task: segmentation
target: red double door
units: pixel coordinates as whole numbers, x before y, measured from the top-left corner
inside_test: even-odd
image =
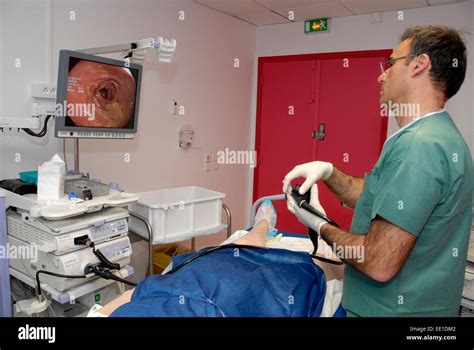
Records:
[[[381,117],[379,100],[380,88],[377,78],[381,74],[380,63],[389,57],[391,50],[370,51],[260,58],[259,63],[256,140],[257,166],[254,170],[253,201],[264,196],[282,193],[282,179],[296,165],[316,160],[329,161],[343,171],[355,176],[361,176],[375,165],[386,137],[387,125],[387,117]],[[344,208],[321,181],[320,186],[320,200],[328,215],[345,229],[349,229],[352,218],[353,209]],[[283,231],[302,232],[307,231],[287,209],[285,200],[274,202],[278,215],[277,227]],[[293,182],[302,184],[303,178]]]

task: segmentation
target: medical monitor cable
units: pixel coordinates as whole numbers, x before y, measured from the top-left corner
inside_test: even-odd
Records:
[[[35,137],[43,137],[46,135],[47,131],[47,126],[49,119],[50,119],[55,116],[53,115],[47,115],[44,122],[44,125],[41,131],[37,133],[33,132],[31,129],[27,128],[23,128],[21,129],[29,135]]]

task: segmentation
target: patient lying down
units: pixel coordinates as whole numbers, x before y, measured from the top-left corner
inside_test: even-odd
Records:
[[[232,242],[233,246],[211,252],[196,259],[171,274],[149,276],[134,289],[126,292],[118,298],[101,308],[92,310],[89,316],[148,317],[174,317],[178,316],[201,317],[218,317],[229,316],[233,317],[252,316],[283,317],[287,316],[300,317],[319,317],[322,311],[326,292],[326,280],[323,270],[316,265],[307,253],[278,249],[267,249],[267,233],[274,228],[276,223],[276,212],[270,201],[264,201],[258,209],[255,224],[252,230],[240,238]],[[173,267],[188,259],[190,255],[174,258]]]

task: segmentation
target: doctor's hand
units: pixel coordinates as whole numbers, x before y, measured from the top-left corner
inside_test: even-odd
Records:
[[[291,185],[287,194],[287,204],[288,210],[294,214],[303,225],[314,230],[319,234],[322,226],[329,222],[311,213],[304,209],[299,207],[295,200],[291,195]],[[326,215],[324,208],[320,205],[318,194],[318,187],[315,183],[311,188],[311,198],[309,204],[319,211]]]
[[[292,180],[301,177],[305,177],[306,179],[299,189],[299,193],[302,194],[306,193],[313,184],[320,180],[325,180],[329,178],[332,174],[333,170],[333,166],[331,163],[319,161],[316,161],[308,163],[302,164],[297,166],[286,175],[283,181],[283,192],[287,194]]]

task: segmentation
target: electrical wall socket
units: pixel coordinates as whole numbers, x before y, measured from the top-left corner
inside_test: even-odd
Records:
[[[56,99],[56,84],[52,83],[33,82],[32,87],[32,97],[39,98]]]

